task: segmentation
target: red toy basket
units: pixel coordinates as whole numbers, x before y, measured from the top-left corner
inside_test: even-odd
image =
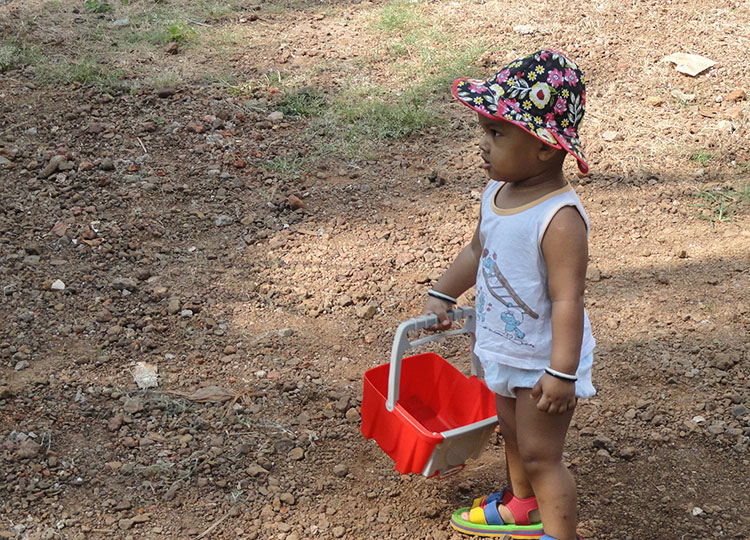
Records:
[[[366,371],[364,378],[361,431],[366,438],[373,439],[395,462],[395,467],[401,474],[416,473],[429,477],[437,475],[443,477],[462,470],[467,458],[479,456],[495,426],[497,420],[494,395],[477,375],[480,369],[478,359],[472,355],[472,376],[467,377],[447,361],[435,353],[425,353],[403,358],[403,353],[409,348],[449,336],[474,333],[476,312],[471,308],[456,308],[448,313],[453,320],[466,319],[461,329],[431,335],[409,343],[408,333],[429,327],[437,323],[436,316],[430,315],[406,321],[398,326],[391,354],[391,362]]]

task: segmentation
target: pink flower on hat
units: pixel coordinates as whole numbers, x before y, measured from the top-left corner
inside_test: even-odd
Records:
[[[544,119],[545,121],[545,125],[550,128],[555,129],[557,126],[557,122],[555,118],[555,114],[554,112],[550,112],[545,115]]]
[[[518,113],[519,111],[520,113],[521,108],[520,104],[514,99],[504,99],[503,101],[507,108],[513,110]]]
[[[578,78],[574,70],[568,67],[565,71],[564,79],[571,85],[576,85],[578,81]]]
[[[505,82],[509,79],[510,70],[506,68],[497,73],[496,80],[496,82],[501,83],[501,84]]]
[[[554,106],[554,113],[559,115],[564,113],[567,107],[567,102],[563,97],[559,96],[558,97]]]
[[[563,130],[563,134],[568,137],[575,137],[577,133],[575,128],[571,126],[569,126]]]
[[[548,73],[547,82],[556,88],[563,84],[563,73],[557,69],[553,69]]]

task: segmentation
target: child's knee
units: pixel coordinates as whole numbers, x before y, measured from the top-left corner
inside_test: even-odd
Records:
[[[523,468],[526,474],[531,478],[543,474],[562,465],[561,457],[557,453],[547,452],[537,447],[532,449],[522,449],[520,452],[520,457]]]

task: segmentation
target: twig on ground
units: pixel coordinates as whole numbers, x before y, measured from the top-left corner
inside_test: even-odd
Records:
[[[207,529],[201,534],[196,538],[199,540],[203,538],[213,531],[217,527],[233,513],[235,506],[231,506],[227,513],[216,521]]]

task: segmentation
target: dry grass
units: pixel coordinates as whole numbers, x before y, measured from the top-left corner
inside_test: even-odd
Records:
[[[0,26],[5,37],[0,44],[0,71],[31,74],[43,83],[93,85],[112,90],[147,88],[164,84],[218,84],[239,95],[253,97],[270,104],[293,100],[301,88],[314,88],[327,96],[319,105],[339,120],[325,125],[325,130],[343,130],[342,139],[359,141],[363,135],[345,128],[354,122],[382,136],[403,136],[435,124],[444,125],[454,109],[447,108],[449,81],[458,76],[490,74],[509,60],[545,45],[560,48],[579,61],[588,77],[588,109],[582,132],[593,169],[634,178],[692,176],[699,168],[712,170],[749,159],[743,142],[748,132],[747,101],[733,104],[715,102],[734,88],[750,88],[750,69],[744,59],[750,40],[741,21],[750,20],[748,3],[728,0],[710,3],[684,0],[670,3],[598,1],[574,5],[558,0],[541,3],[420,2],[395,0],[358,7],[270,2],[253,12],[234,0],[176,0],[167,4],[94,0],[85,5],[38,1],[6,3],[0,10]],[[683,76],[661,58],[675,51],[703,54],[717,61],[715,68],[695,78]],[[706,165],[688,159],[701,148],[715,157]],[[330,35],[330,45],[324,50],[312,45],[318,35]],[[165,45],[175,40],[182,51],[176,56],[165,54]],[[603,141],[599,136],[606,131],[617,131],[616,141]],[[307,110],[296,116],[314,117],[318,112]],[[271,88],[282,89],[280,97],[268,94]],[[518,30],[518,24],[534,30],[529,33]],[[97,13],[91,6],[110,6]],[[689,102],[679,97],[685,95],[695,95]]]

